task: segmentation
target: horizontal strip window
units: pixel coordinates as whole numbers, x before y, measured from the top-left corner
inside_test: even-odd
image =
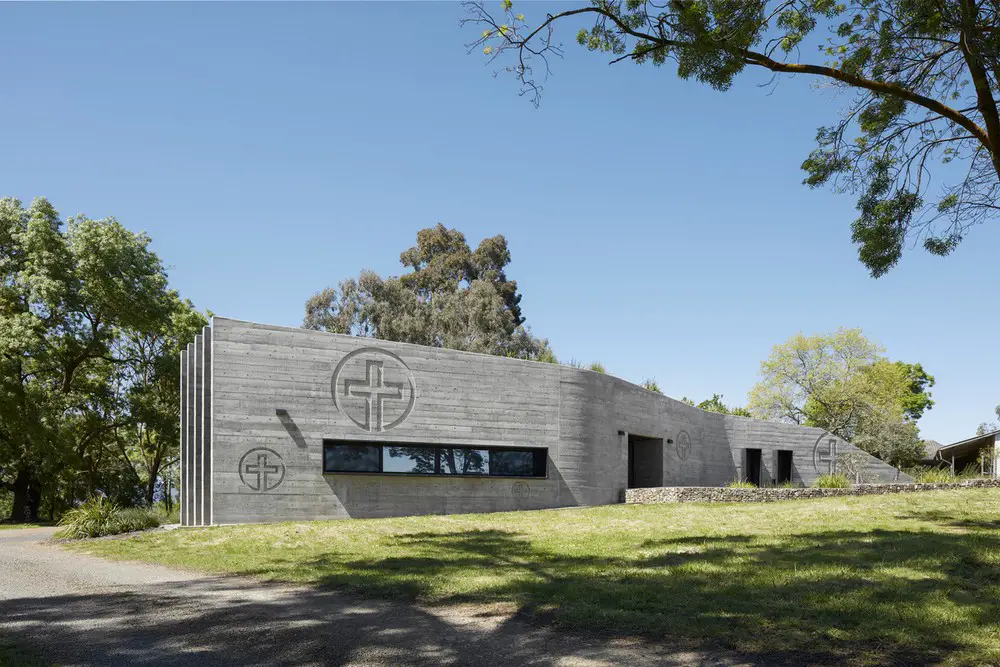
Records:
[[[544,478],[547,473],[547,450],[542,448],[507,448],[416,445],[407,443],[379,444],[324,440],[324,473],[359,473],[433,475]]]

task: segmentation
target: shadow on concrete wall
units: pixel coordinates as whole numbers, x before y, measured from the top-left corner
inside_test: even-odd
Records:
[[[380,474],[365,475],[329,474],[322,476],[349,518],[379,518],[404,515],[437,515],[546,509],[580,505],[551,458],[547,462],[548,479],[483,477],[456,477],[445,475],[427,475],[423,476]]]

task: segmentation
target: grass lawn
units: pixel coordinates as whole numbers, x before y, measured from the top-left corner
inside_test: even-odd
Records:
[[[222,527],[141,534],[125,539],[81,542],[69,547],[100,555],[352,590],[367,595],[436,604],[479,603],[518,612],[574,631],[652,638],[686,648],[725,647],[768,662],[872,664],[1000,664],[1000,490],[971,490],[795,501],[761,505],[703,504],[610,507],[513,513]]]
[[[56,525],[51,523],[0,523],[0,530],[11,529],[17,529],[34,528],[51,526]]]

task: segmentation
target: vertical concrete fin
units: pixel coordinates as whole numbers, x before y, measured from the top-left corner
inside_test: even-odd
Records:
[[[187,464],[184,473],[184,484],[185,490],[184,495],[188,508],[186,525],[195,525],[194,502],[194,458],[193,454],[194,446],[194,377],[195,371],[194,346],[192,342],[187,347],[187,372],[186,393],[185,430],[186,437],[185,456]]]
[[[194,448],[193,452],[194,474],[193,482],[194,498],[194,525],[203,525],[203,520],[202,508],[203,504],[202,493],[202,450],[203,444],[202,440],[203,428],[202,418],[203,408],[203,384],[202,380],[203,358],[203,338],[200,334],[195,336],[194,342],[195,356],[194,384],[195,392],[193,417],[194,421]]]
[[[202,525],[207,525],[211,523],[210,513],[211,493],[210,489],[211,479],[210,467],[211,455],[211,328],[207,326],[203,328],[202,339],[201,370],[202,377],[201,382],[202,401],[201,406],[201,458],[200,465],[201,471],[200,484]]]
[[[178,480],[180,487],[178,491],[178,501],[180,508],[180,521],[182,525],[187,525],[188,504],[184,498],[188,488],[184,475],[189,462],[186,458],[185,449],[187,445],[186,428],[187,393],[187,357],[188,351],[185,349],[180,352],[180,404],[179,408],[180,428],[179,454],[180,458]]]

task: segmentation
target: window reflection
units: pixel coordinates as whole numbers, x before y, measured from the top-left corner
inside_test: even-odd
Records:
[[[546,478],[547,452],[542,448],[519,449],[433,446],[424,444],[410,445],[399,443],[379,445],[354,441],[324,440],[323,471],[329,473],[361,473],[449,475],[531,477]]]
[[[379,450],[378,446],[340,444],[342,445],[324,446],[324,470],[330,472],[379,472]]]
[[[439,450],[440,470],[441,474],[457,474],[466,475],[489,474],[489,451],[460,448],[444,448]]]
[[[522,476],[533,476],[535,465],[534,452],[522,450],[494,450],[491,454],[490,465],[495,474],[499,475]]]
[[[392,473],[420,473],[429,474],[435,472],[435,466],[436,450],[432,448],[385,446],[383,450],[383,472]]]

